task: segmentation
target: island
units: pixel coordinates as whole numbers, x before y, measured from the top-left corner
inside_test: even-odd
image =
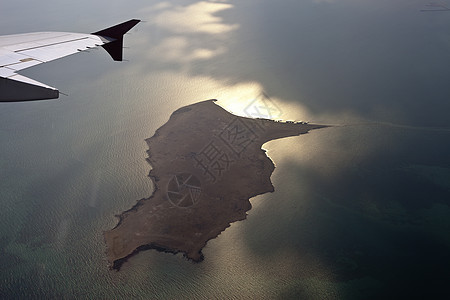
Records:
[[[265,119],[253,119],[234,115],[221,107],[212,99],[183,107],[173,112],[168,121],[156,131],[154,135],[146,140],[149,147],[147,160],[152,168],[149,174],[154,186],[153,194],[148,198],[141,199],[130,209],[118,215],[118,224],[112,229],[104,232],[107,259],[112,269],[118,270],[127,259],[143,250],[151,249],[172,253],[183,253],[185,257],[196,262],[203,261],[202,249],[208,241],[216,237],[233,222],[245,219],[251,205],[249,199],[257,195],[275,191],[270,179],[275,167],[261,146],[271,140],[308,133],[311,130],[329,126],[310,124],[303,122],[283,122]]]

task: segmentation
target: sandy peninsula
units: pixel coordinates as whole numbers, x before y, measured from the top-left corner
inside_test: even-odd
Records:
[[[153,136],[146,140],[149,147],[147,160],[152,167],[149,175],[155,186],[153,194],[148,198],[141,199],[130,209],[118,215],[119,221],[115,228],[103,233],[107,247],[107,258],[112,268],[119,270],[122,264],[130,257],[143,250],[150,249],[173,253],[182,252],[187,258],[197,261],[203,260],[202,248],[206,245],[207,241],[216,237],[233,222],[245,219],[248,211],[252,208],[249,199],[257,195],[275,191],[270,179],[275,166],[261,148],[263,144],[271,140],[308,133],[310,130],[323,128],[328,126],[290,122],[280,122],[264,119],[252,119],[233,115],[214,103],[216,100],[208,100],[180,108],[173,113],[167,123],[160,127]]]

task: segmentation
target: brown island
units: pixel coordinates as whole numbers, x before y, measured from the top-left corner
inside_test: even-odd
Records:
[[[107,249],[107,258],[112,268],[119,270],[122,264],[130,257],[143,250],[150,249],[173,253],[181,252],[188,258],[198,262],[203,260],[202,248],[206,245],[207,241],[216,237],[233,222],[246,219],[247,211],[251,209],[250,198],[260,194],[274,191],[270,178],[275,166],[260,147],[270,140],[303,134],[313,129],[323,128],[328,126],[309,124],[298,122],[280,122],[264,119],[253,119],[235,116],[214,103],[215,100],[208,100],[180,108],[173,113],[168,122],[159,128],[152,137],[146,140],[149,147],[147,159],[153,169],[148,173],[154,184],[154,192],[150,197],[139,200],[132,208],[118,215],[119,221],[116,227],[104,233]]]

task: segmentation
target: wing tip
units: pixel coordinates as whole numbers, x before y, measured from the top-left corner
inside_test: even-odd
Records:
[[[113,40],[101,46],[110,54],[114,61],[123,61],[123,35],[126,33],[139,23],[142,20],[136,19],[132,19],[127,21],[113,26],[93,33],[91,34],[95,35],[100,36],[107,39],[107,40]]]
[[[110,38],[117,39],[121,38],[126,33],[139,23],[142,20],[136,19],[132,19],[127,21],[107,28],[93,33],[92,34]]]

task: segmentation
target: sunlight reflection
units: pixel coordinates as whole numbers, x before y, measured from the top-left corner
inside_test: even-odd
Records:
[[[233,8],[232,4],[213,2],[208,2],[202,1],[186,6],[178,5],[167,2],[162,2],[141,10],[141,13],[146,14],[151,21],[144,26],[149,27],[150,35],[141,37],[140,41],[136,41],[135,45],[141,45],[142,49],[146,49],[145,56],[149,62],[152,62],[152,69],[155,65],[167,68],[168,64],[172,68],[176,68],[180,71],[184,72],[188,72],[195,68],[195,63],[201,61],[210,60],[228,52],[227,38],[229,38],[229,33],[238,28],[238,24],[226,24],[223,18],[217,16],[217,13]],[[151,45],[149,49],[147,45]]]
[[[151,49],[148,53],[148,57],[154,60],[156,57],[158,61],[168,62],[187,63],[196,60],[201,60],[210,59],[215,56],[219,55],[226,50],[222,47],[217,47],[216,49],[200,48],[190,49],[192,48],[189,41],[186,37],[178,36],[165,38],[160,44]]]
[[[385,151],[385,144],[396,145],[391,135],[382,135],[382,129],[374,127],[361,127],[338,127],[326,128],[312,131],[308,134],[297,137],[292,137],[279,140],[271,141],[263,145],[263,148],[267,150],[267,153],[275,163],[277,167],[290,166],[295,165],[302,168],[312,170],[323,179],[331,180],[342,175],[343,170],[357,170],[362,167],[365,162],[381,151]],[[273,175],[274,180],[278,175],[277,168]],[[322,147],[325,143],[328,147]]]
[[[153,23],[161,27],[177,33],[200,33],[216,34],[229,32],[237,28],[238,24],[224,24],[222,18],[215,16],[216,13],[233,7],[230,3],[206,2],[202,1],[185,7],[181,6],[173,6],[165,2],[158,4],[157,9],[164,10],[153,19]],[[152,7],[153,11],[156,7]]]
[[[254,82],[241,84],[235,86],[227,92],[222,95],[218,104],[232,113],[240,116],[257,118],[256,117],[287,120],[308,120],[308,115],[311,115],[305,107],[297,103],[284,101],[278,98],[269,97],[268,95],[264,93],[263,87],[260,83]],[[279,110],[269,117],[267,113],[264,113],[264,105],[268,106],[273,105]],[[252,105],[259,105],[261,115],[252,115],[249,110]],[[259,99],[263,99],[267,102],[264,103]]]
[[[294,286],[302,286],[305,298],[326,298],[319,296],[336,295],[340,292],[332,282],[336,280],[334,275],[325,263],[312,253],[302,253],[290,248],[281,248],[262,254],[257,254],[248,247],[242,247],[244,241],[249,242],[245,230],[248,223],[238,222],[233,224],[219,238],[210,241],[204,251],[207,257],[214,255],[223,258],[221,261],[209,260],[210,270],[215,274],[207,279],[211,282],[205,286],[217,287],[217,281],[226,282],[224,286],[232,288],[239,288],[247,293],[248,298],[275,298],[280,296],[280,292],[289,290]],[[223,261],[228,262],[225,271]],[[283,278],[279,278],[279,274],[283,274]],[[252,274],[250,279],[247,274]],[[252,219],[245,222],[252,222]]]

